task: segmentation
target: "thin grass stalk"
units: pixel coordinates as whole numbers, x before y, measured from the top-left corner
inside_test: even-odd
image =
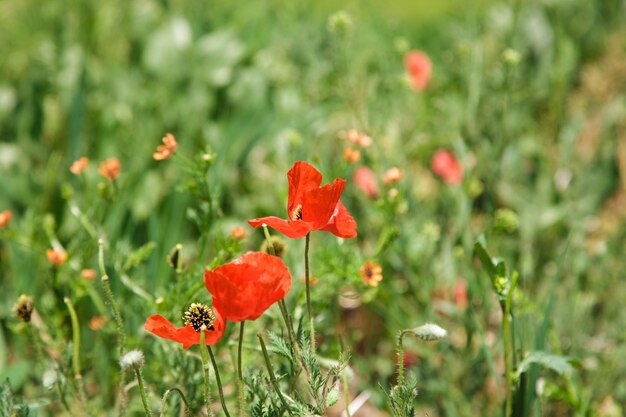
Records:
[[[64,300],[69,312],[71,320],[72,332],[73,339],[72,364],[74,373],[74,377],[79,398],[83,411],[86,410],[87,402],[83,381],[80,368],[80,329],[77,314],[69,298],[65,297]]]

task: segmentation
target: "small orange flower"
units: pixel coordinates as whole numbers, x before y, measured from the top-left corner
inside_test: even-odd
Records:
[[[170,158],[175,152],[177,148],[178,144],[175,138],[171,133],[167,133],[162,139],[163,145],[158,145],[156,152],[153,153],[153,158],[158,161],[164,160]]]
[[[364,283],[371,286],[376,287],[383,278],[382,272],[382,268],[379,264],[368,261],[360,268],[360,272]]]
[[[68,257],[67,253],[63,250],[61,249],[49,249],[46,251],[46,255],[50,263],[57,266],[61,265],[65,263]]]
[[[349,147],[344,150],[343,155],[345,160],[349,163],[355,163],[360,160],[360,151],[354,149],[350,147]]]
[[[3,210],[5,211],[0,212],[0,228],[3,228],[7,226],[10,222],[12,218],[12,212],[8,210]]]
[[[89,324],[89,328],[93,331],[98,331],[100,330],[107,324],[108,320],[105,316],[95,316],[90,319]]]
[[[346,140],[353,144],[357,145],[361,147],[368,147],[372,145],[372,138],[367,135],[354,129],[350,129],[347,133],[344,134]]]
[[[386,172],[383,176],[383,182],[387,185],[388,185],[394,184],[400,181],[403,177],[403,171],[396,167],[393,167],[386,171]]]
[[[315,286],[318,282],[319,281],[317,277],[311,276],[310,275],[309,279],[311,286]],[[306,281],[306,276],[301,276],[300,279],[301,282],[305,283]]]
[[[88,158],[83,156],[77,160],[72,163],[69,169],[72,174],[77,175],[81,174],[87,167],[89,163],[89,159]]]
[[[93,269],[83,269],[81,272],[81,278],[87,280],[92,280],[96,278],[96,271]]]
[[[100,165],[99,170],[99,174],[109,179],[109,180],[113,180],[118,177],[121,171],[121,164],[117,158],[110,158],[103,161]]]
[[[245,228],[240,226],[236,226],[238,227],[234,227],[231,231],[231,235],[234,239],[238,240],[242,240],[246,237],[247,233]]]

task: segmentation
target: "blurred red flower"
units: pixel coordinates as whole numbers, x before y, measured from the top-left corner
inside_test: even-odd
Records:
[[[369,198],[374,199],[379,198],[380,192],[376,178],[374,174],[371,169],[365,166],[361,166],[355,170],[353,177],[353,181],[358,188]]]
[[[5,211],[0,212],[0,228],[3,228],[7,226],[10,222],[12,218],[12,212],[9,210],[3,210]]]
[[[402,180],[402,179],[404,175],[403,171],[398,168],[394,166],[388,170],[386,172],[383,176],[383,182],[388,185],[394,184]]]
[[[193,303],[189,309],[185,314],[185,326],[180,328],[175,327],[169,320],[160,315],[153,315],[148,318],[144,326],[145,330],[163,338],[183,344],[183,348],[187,349],[193,345],[200,344],[200,331],[203,325],[206,326],[205,337],[205,345],[214,345],[220,340],[224,333],[226,325],[224,319],[216,307],[211,308],[199,303]]]
[[[223,265],[212,270],[205,270],[204,281],[206,287],[213,297],[213,306],[222,313],[226,320],[236,322],[247,320],[255,320],[263,314],[271,305],[284,298],[291,286],[291,274],[280,258],[260,252],[248,252],[230,263]]]
[[[445,182],[451,184],[460,184],[462,181],[464,176],[462,167],[454,155],[450,151],[442,149],[437,151],[433,157],[431,163],[432,169],[434,173],[442,177]]]
[[[290,238],[303,238],[311,231],[320,230],[330,232],[341,238],[352,238],[357,236],[356,223],[354,219],[339,200],[346,183],[345,179],[335,179],[332,184],[320,186],[322,179],[321,173],[308,163],[298,160],[288,172],[289,191],[288,202],[289,221],[274,216],[252,219],[247,222],[253,227],[259,227],[265,224]]]
[[[409,75],[411,88],[416,91],[423,91],[427,86],[430,80],[432,73],[432,64],[430,59],[427,54],[421,51],[411,51],[406,54],[404,59],[405,67]]]

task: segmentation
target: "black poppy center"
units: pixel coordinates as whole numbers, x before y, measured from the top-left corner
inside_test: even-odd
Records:
[[[213,325],[216,321],[216,317],[212,309],[205,305],[200,303],[192,303],[188,310],[185,313],[183,318],[186,325],[191,325],[196,332],[200,332],[203,325],[210,330],[215,330]]]
[[[299,204],[292,212],[291,214],[291,218],[293,221],[298,220],[302,220],[302,205]]]

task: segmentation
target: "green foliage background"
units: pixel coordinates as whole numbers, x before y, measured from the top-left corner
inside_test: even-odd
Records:
[[[10,378],[12,391],[41,416],[61,412],[55,394],[42,389],[42,377],[51,361],[38,358],[28,330],[11,316],[11,307],[22,292],[33,296],[62,364],[70,368],[71,328],[63,297],[74,300],[82,324],[83,368],[93,409],[105,415],[114,398],[118,371],[114,323],[95,333],[86,326],[93,315],[109,316],[98,282],[79,278],[82,268],[96,268],[97,238],[106,240],[106,262],[129,336],[129,347],[139,347],[146,355],[145,375],[154,404],[167,387],[184,382],[192,397],[201,381],[200,365],[178,347],[143,333],[142,325],[149,314],[162,313],[174,321],[191,301],[211,301],[201,285],[202,269],[259,247],[263,234],[248,228],[249,237],[240,243],[229,237],[230,230],[254,217],[284,214],[287,191],[286,172],[295,160],[308,160],[324,173],[325,183],[338,176],[349,180],[342,200],[359,223],[359,238],[342,242],[318,233],[312,237],[312,274],[320,280],[313,289],[323,356],[338,358],[341,343],[352,351],[353,395],[369,389],[373,408],[386,410],[383,390],[394,381],[394,344],[396,332],[432,320],[449,330],[450,340],[432,346],[407,341],[407,347],[419,360],[408,368],[418,379],[417,415],[501,415],[501,314],[488,279],[472,255],[475,239],[484,235],[489,251],[521,274],[515,305],[519,325],[515,335],[520,356],[538,349],[578,359],[577,372],[563,376],[539,369],[544,389],[532,406],[533,415],[604,415],[608,397],[623,407],[626,402],[624,336],[626,285],[623,276],[625,245],[626,135],[625,3],[620,0],[554,0],[471,2],[350,2],[339,15],[335,3],[286,2],[75,1],[4,0],[0,5],[0,208],[12,210],[14,219],[0,234],[0,379]],[[382,197],[369,201],[350,180],[357,165],[368,165],[379,177],[393,165],[405,171],[395,199],[381,183]],[[425,50],[433,60],[433,80],[424,94],[408,89],[402,59],[408,49]],[[453,150],[465,168],[463,186],[447,186],[430,172],[430,158],[439,147]],[[289,241],[285,260],[295,280],[288,301],[298,320],[304,316],[302,241]],[[343,161],[339,132],[353,128],[366,132],[375,140],[355,166]],[[152,153],[166,132],[174,133],[187,160],[153,161]],[[362,284],[358,269],[369,258],[383,265],[384,279],[375,290]],[[119,157],[123,171],[115,187],[97,175],[97,164],[108,157]],[[67,265],[51,268],[44,253],[56,236],[70,254]],[[173,246],[181,241],[187,273],[177,278],[164,259]],[[453,288],[459,280],[468,283],[469,305],[464,309],[454,304]],[[219,353],[227,385],[232,382],[229,342],[224,338]],[[84,154],[92,163],[83,177],[70,175],[69,164]],[[272,310],[255,325],[257,330],[279,326],[279,314]],[[358,309],[341,308],[341,298],[357,294]],[[251,349],[249,366],[262,368],[262,361]],[[142,410],[139,400],[133,397],[131,410]]]

